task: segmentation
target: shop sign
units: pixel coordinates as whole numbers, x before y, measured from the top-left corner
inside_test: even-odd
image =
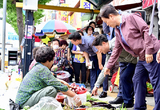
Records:
[[[154,1],[155,0],[143,0],[142,7],[144,9],[149,7],[153,5]],[[156,0],[156,4],[158,1],[159,0]]]
[[[61,14],[61,21],[63,21],[67,23],[68,23],[68,12],[66,11],[62,11]],[[61,7],[68,7],[70,5],[66,4],[61,4]]]
[[[93,9],[93,5],[85,0],[81,0],[80,3],[80,8],[89,9]],[[82,16],[86,13],[81,13],[81,17]]]

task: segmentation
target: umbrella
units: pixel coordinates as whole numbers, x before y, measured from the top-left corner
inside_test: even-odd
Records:
[[[40,29],[40,27],[42,31],[43,29],[43,32],[51,32],[56,31],[58,33],[63,33],[67,32],[68,29],[70,33],[77,31],[76,30],[74,27],[62,21],[56,20],[50,20],[50,21],[43,23],[36,27]]]

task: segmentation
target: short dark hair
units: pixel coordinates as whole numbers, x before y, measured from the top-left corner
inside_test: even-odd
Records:
[[[97,35],[95,36],[99,35],[99,32],[94,32],[93,35]]]
[[[57,41],[59,44],[60,46],[60,41],[58,39],[54,39],[53,38],[52,43],[55,41]]]
[[[48,43],[50,42],[52,41],[48,41]]]
[[[83,37],[84,35],[82,31],[81,31],[76,31],[82,34]]]
[[[66,40],[61,40],[60,42],[60,46],[64,45],[68,46],[68,44]]]
[[[50,61],[48,62],[52,61],[55,55],[55,53],[53,49],[49,47],[40,47],[36,52],[36,56],[35,54],[36,58],[35,58],[37,62],[44,63],[47,61]]]
[[[81,40],[81,34],[80,36],[79,32],[75,32],[71,34],[70,34],[68,38],[69,39],[76,41],[77,40]]]
[[[92,20],[89,24],[89,27],[92,23],[93,24],[96,26],[96,23],[93,21]]]
[[[104,5],[100,10],[99,16],[101,17],[108,18],[109,18],[109,14],[118,15],[119,15],[119,14],[115,8],[115,7],[109,4],[110,5],[106,4],[108,5]]]
[[[36,47],[32,50],[33,56],[34,60],[35,58],[36,52],[39,48],[40,47]]]
[[[92,28],[92,32],[93,30],[92,34],[94,32],[94,28],[91,26],[87,26],[86,31],[86,33],[88,33],[88,29],[91,28]]]
[[[101,34],[97,36],[94,40],[92,44],[93,46],[97,46],[102,45],[102,42],[108,42],[108,40],[106,36],[102,34]]]
[[[150,21],[149,22],[148,20],[147,25],[150,25]],[[154,23],[153,25],[153,29],[155,27]]]
[[[160,31],[158,34],[158,37],[160,37]]]

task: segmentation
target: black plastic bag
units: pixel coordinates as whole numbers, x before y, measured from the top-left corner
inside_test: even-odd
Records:
[[[20,110],[19,107],[19,105],[15,103],[14,102],[13,100],[9,99],[9,102],[10,110]]]

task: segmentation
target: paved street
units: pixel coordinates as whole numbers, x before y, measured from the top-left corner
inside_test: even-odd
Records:
[[[10,86],[10,87],[7,91],[3,89],[0,89],[0,94],[1,92],[0,99],[0,108],[2,108],[6,110],[9,110],[9,98],[12,98],[10,99],[15,100],[16,95],[18,88],[18,87],[20,83],[16,81],[16,82],[11,83]],[[100,98],[100,101],[101,100],[108,101],[115,100],[113,99],[117,96],[118,90],[116,86],[113,91],[113,93],[108,92],[108,97],[104,98]],[[147,102],[147,110],[153,110],[154,104],[154,98],[152,97],[148,97],[146,98]],[[98,92],[98,94],[100,94],[102,90],[102,88],[100,88]],[[99,99],[99,98],[98,96],[94,96],[92,97],[97,98]],[[129,108],[131,109],[126,109],[129,110],[133,110],[133,108]],[[89,86],[88,88],[87,86],[88,91],[90,90]],[[112,105],[116,107],[117,106],[119,105]]]

